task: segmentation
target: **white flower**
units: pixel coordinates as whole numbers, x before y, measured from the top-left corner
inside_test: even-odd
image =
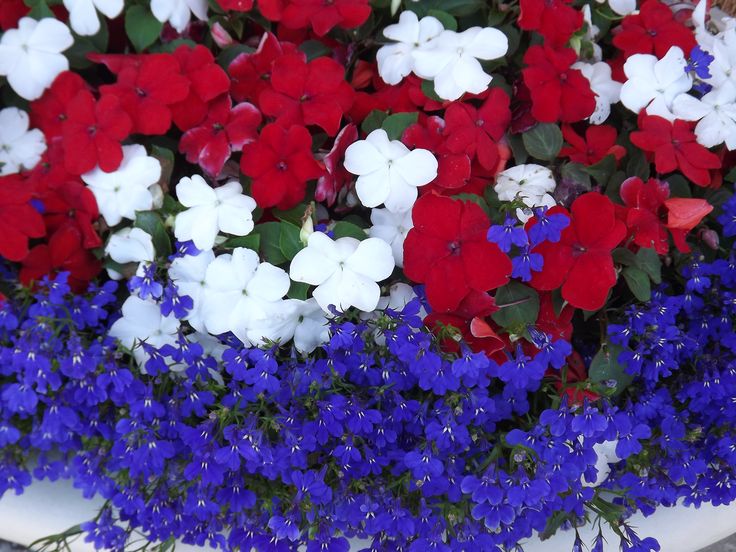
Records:
[[[498,174],[496,184],[494,188],[501,201],[512,201],[518,197],[528,208],[537,207],[551,207],[557,204],[551,194],[556,188],[554,177],[550,170],[540,165],[532,164],[518,165],[505,170]],[[531,217],[530,212],[517,208],[517,216],[523,223]]]
[[[72,28],[77,34],[84,36],[96,35],[100,29],[100,24],[97,10],[110,19],[116,18],[122,12],[124,5],[124,0],[63,0],[63,4],[69,13],[69,21]]]
[[[296,323],[293,334],[294,347],[301,353],[306,355],[312,352],[320,345],[329,341],[329,330],[328,319],[325,313],[313,297],[305,301],[298,301],[298,308],[296,312]]]
[[[136,211],[150,210],[153,206],[153,197],[148,187],[157,183],[161,175],[161,166],[157,159],[147,156],[145,148],[140,145],[135,144],[123,146],[123,159],[118,169],[114,172],[106,173],[98,167],[82,176],[82,180],[86,183],[95,196],[100,212],[109,226],[117,225],[123,218],[134,220]]]
[[[393,213],[387,209],[373,209],[371,213],[371,221],[373,225],[368,231],[369,236],[383,240],[391,246],[396,266],[403,267],[403,258],[404,254],[403,247],[404,241],[409,231],[414,226],[410,210],[403,213]]]
[[[697,142],[708,148],[716,146],[725,142],[727,149],[736,151],[736,84],[727,81],[718,88],[713,89],[699,100],[691,96],[683,94],[675,99],[673,109],[678,118],[690,121],[699,121],[695,128]]]
[[[493,28],[472,27],[460,33],[445,30],[426,47],[414,52],[414,72],[423,79],[434,79],[435,92],[442,98],[448,100],[455,100],[467,92],[478,94],[486,90],[491,81],[491,76],[485,73],[478,59],[491,60],[503,57],[508,51],[508,38],[500,31]]]
[[[593,124],[602,124],[609,117],[611,109],[611,105],[619,101],[622,84],[612,79],[612,74],[611,67],[605,62],[588,63],[576,62],[572,67],[579,70],[587,78],[590,83],[591,90],[596,94],[596,106],[595,110],[588,120]]]
[[[583,486],[588,487],[597,487],[607,479],[611,470],[610,464],[614,464],[620,462],[621,458],[616,454],[615,450],[618,443],[618,439],[614,439],[594,444],[593,449],[597,456],[595,465],[596,471],[596,480],[592,482],[588,482],[583,478],[581,478]],[[581,437],[578,439],[582,442],[583,438]]]
[[[119,264],[136,263],[152,263],[155,257],[155,252],[151,236],[146,232],[139,228],[124,228],[119,231],[111,235],[105,249],[105,253],[114,261]],[[107,271],[111,278],[117,280],[121,279],[123,275],[109,267]],[[142,267],[139,265],[138,270]]]
[[[142,341],[156,348],[169,344],[175,344],[180,324],[174,315],[163,316],[157,303],[132,295],[127,298],[122,307],[122,318],[118,319],[110,328],[109,335],[118,339],[121,344],[133,352],[133,356],[140,365],[144,364],[148,356],[140,345]]]
[[[432,153],[423,149],[410,150],[398,140],[389,140],[387,133],[381,128],[370,133],[365,140],[360,140],[350,145],[345,152],[344,168],[359,177],[356,182],[356,192],[362,204],[367,207],[376,207],[382,203],[392,212],[403,212],[411,209],[418,196],[417,188],[432,181],[437,175],[438,162]]]
[[[380,289],[377,283],[389,277],[395,266],[391,247],[381,239],[371,238],[362,241],[349,237],[338,238],[335,242],[324,233],[316,232],[309,237],[307,247],[298,252],[290,264],[290,276],[292,280],[318,286],[313,292],[313,296],[324,311],[330,312],[329,306],[334,305],[338,311],[343,311],[352,306],[367,312],[373,311],[377,306],[380,296]]]
[[[708,51],[713,55],[714,59],[709,66],[709,71],[712,77],[704,80],[716,88],[727,82],[736,83],[736,28],[731,28],[715,36],[712,43],[712,48]]]
[[[23,169],[32,169],[40,160],[42,155],[46,149],[46,145],[43,133],[38,129],[29,130],[29,118],[26,112],[14,107],[8,107],[0,111],[0,176],[18,172]]]
[[[610,7],[615,13],[619,15],[624,16],[636,11],[637,5],[636,0],[607,0]],[[606,0],[597,0],[600,4],[606,3]]]
[[[173,259],[169,271],[169,276],[176,285],[178,295],[191,297],[194,306],[187,314],[185,318],[191,326],[200,332],[206,332],[206,326],[204,320],[204,308],[206,301],[208,287],[206,279],[206,272],[209,265],[216,259],[212,250],[201,251],[198,255],[187,255]]]
[[[220,231],[239,236],[248,235],[254,228],[252,213],[257,203],[250,197],[242,194],[242,187],[238,181],[231,181],[214,190],[200,175],[182,178],[176,186],[176,194],[181,204],[188,208],[175,217],[175,237],[182,241],[192,240],[199,250],[211,249],[214,245],[216,237]]]
[[[414,12],[407,10],[401,13],[398,23],[387,26],[383,32],[384,36],[397,42],[381,47],[376,54],[379,74],[386,84],[396,85],[414,69],[414,52],[427,46],[431,40],[438,36],[444,29],[440,21],[430,15],[419,20]]]
[[[692,79],[685,71],[687,63],[680,47],[673,46],[660,61],[654,55],[644,54],[635,54],[628,58],[624,65],[624,71],[628,79],[621,88],[620,99],[624,106],[635,113],[639,113],[645,107],[648,115],[656,115],[672,121],[676,118],[671,110],[674,99],[678,96],[690,90],[692,86]]]
[[[285,271],[268,263],[260,263],[257,253],[249,249],[235,248],[232,254],[221,255],[208,265],[205,277],[207,288],[204,304],[204,319],[207,330],[213,334],[221,334],[230,331],[247,345],[263,345],[266,339],[272,341],[284,341],[290,339],[288,328],[297,305],[281,300],[290,287],[290,280]]]
[[[176,31],[182,33],[189,23],[191,12],[200,20],[207,20],[207,0],[151,0],[150,5],[151,10],[156,19],[163,23],[169,22]]]
[[[61,53],[73,45],[74,40],[67,26],[53,18],[45,18],[38,21],[29,17],[24,17],[19,20],[18,29],[10,29],[5,32],[0,40],[0,76],[6,76],[11,87],[18,95],[27,100],[37,100],[51,84],[59,73],[69,69],[68,59]]]

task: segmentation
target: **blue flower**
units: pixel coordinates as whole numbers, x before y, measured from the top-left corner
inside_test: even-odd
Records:
[[[709,69],[710,64],[715,60],[714,56],[704,50],[697,44],[691,51],[689,60],[685,70],[687,72],[695,72],[700,79],[709,79],[711,76]]]
[[[127,286],[132,293],[137,292],[141,299],[145,299],[149,298],[157,299],[161,297],[163,292],[163,287],[156,279],[156,265],[153,263],[142,266],[142,276],[137,275],[131,278]]]
[[[487,233],[487,240],[497,244],[500,249],[504,252],[509,252],[514,244],[519,247],[528,245],[528,237],[526,232],[523,227],[517,226],[518,222],[514,217],[507,216],[503,225],[494,225],[490,227]]]
[[[532,247],[538,245],[544,241],[549,241],[555,243],[560,240],[562,231],[570,225],[570,217],[563,213],[555,213],[548,215],[546,207],[532,209],[536,218],[536,223],[529,228],[528,233]]]
[[[539,272],[543,269],[544,260],[542,255],[538,253],[532,253],[529,246],[524,246],[518,255],[512,258],[512,264],[513,268],[511,277],[518,278],[525,282],[532,280],[532,271]]]

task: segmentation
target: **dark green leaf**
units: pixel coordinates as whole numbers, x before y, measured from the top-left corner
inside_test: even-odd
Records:
[[[636,256],[633,252],[626,248],[620,247],[613,250],[612,255],[613,259],[615,263],[627,266],[632,266],[637,264]]]
[[[674,174],[667,178],[667,183],[669,184],[670,192],[670,197],[674,197],[691,198],[692,196],[689,183],[682,175]]]
[[[361,240],[365,239],[367,236],[366,231],[354,224],[344,221],[337,221],[333,228],[333,234],[336,239],[343,237],[352,237]]]
[[[592,360],[589,370],[589,377],[591,381],[602,383],[612,381],[616,381],[616,395],[624,390],[632,381],[633,377],[626,372],[624,366],[619,362],[618,358],[623,349],[620,346],[611,344],[604,344]]]
[[[640,248],[636,255],[636,266],[648,275],[651,280],[656,284],[660,284],[662,280],[661,275],[661,269],[662,263],[658,254],[653,248]]]
[[[162,30],[163,24],[154,17],[150,10],[140,5],[131,5],[127,10],[125,16],[125,26],[126,34],[137,51],[140,52],[152,45],[159,37]]]
[[[421,84],[421,89],[425,96],[430,99],[439,102],[443,102],[444,100],[438,96],[434,89],[434,82],[427,80],[423,80]]]
[[[235,44],[228,47],[221,51],[217,58],[217,63],[223,68],[227,70],[229,66],[239,55],[247,53],[252,53],[254,49],[243,44]]]
[[[306,300],[308,297],[309,284],[298,282],[292,281],[288,292],[287,297],[291,299]]]
[[[361,125],[361,130],[366,134],[370,134],[374,130],[381,128],[382,123],[388,116],[386,112],[378,110],[372,110],[366,117]]]
[[[25,2],[31,9],[27,16],[37,20],[50,17],[55,19],[55,16],[49,7],[45,0],[41,0],[34,2]]]
[[[386,132],[390,140],[399,140],[407,127],[417,122],[418,114],[417,112],[413,112],[409,113],[397,113],[389,116],[384,119],[381,126]]]
[[[560,129],[556,124],[548,123],[541,123],[536,126],[522,135],[523,143],[528,153],[535,158],[542,160],[552,160],[558,155],[563,143],[563,137]]]
[[[729,171],[729,173],[723,178],[728,182],[732,182],[732,183],[736,182],[736,166]]]
[[[626,179],[626,174],[622,171],[616,171],[610,178],[605,190],[606,195],[615,203],[619,204],[623,203],[620,197],[620,189],[621,185]]]
[[[285,221],[299,227],[303,224],[303,218],[307,210],[307,204],[300,204],[288,210],[283,210],[273,209],[272,214],[281,221]]]
[[[446,30],[457,31],[457,20],[451,15],[445,11],[440,10],[436,9],[430,9],[426,15],[434,17],[442,23],[442,25]]]
[[[287,261],[281,250],[280,245],[281,223],[277,222],[267,222],[256,225],[253,232],[260,235],[260,251],[266,261],[275,265],[279,265]]]
[[[304,246],[300,239],[300,229],[299,227],[287,222],[280,222],[280,235],[279,244],[282,254],[287,260],[291,260]]]
[[[100,29],[96,35],[92,36],[80,36],[73,32],[74,40],[74,44],[63,53],[68,58],[71,67],[77,69],[83,69],[93,65],[87,56],[92,53],[105,52],[107,49],[109,35],[106,20],[103,16],[100,21]]]
[[[160,147],[156,145],[152,145],[152,156],[158,160],[161,166],[161,176],[158,182],[164,192],[168,191],[171,175],[173,171],[175,159],[173,152],[167,148]]]
[[[616,168],[616,157],[610,154],[605,156],[602,160],[595,164],[584,168],[584,169],[591,177],[595,179],[598,184],[602,186],[606,185]]]
[[[585,170],[585,166],[579,163],[569,162],[561,166],[561,176],[565,179],[576,183],[581,186],[586,190],[592,189],[592,186],[589,175]]]
[[[241,247],[253,250],[259,252],[261,235],[253,233],[245,236],[239,236],[227,239],[222,245],[222,247],[230,249]]]
[[[169,215],[174,215],[180,212],[185,210],[184,206],[179,203],[173,196],[166,194],[163,200],[163,206],[162,210],[164,214]]]
[[[733,192],[732,192],[726,187],[722,187],[717,189],[708,189],[705,193],[704,197],[714,208],[718,209],[724,204],[733,196]]]
[[[626,173],[628,177],[637,176],[643,180],[648,180],[650,176],[650,165],[646,158],[644,152],[638,149],[634,149],[629,155],[629,160],[626,166]]]
[[[515,281],[510,281],[508,284],[498,289],[496,293],[495,299],[497,306],[501,308],[492,315],[493,320],[502,327],[512,329],[534,323],[536,321],[539,311],[539,297],[537,292],[531,288],[525,285]]]
[[[306,54],[308,62],[318,57],[330,55],[333,51],[323,43],[317,40],[309,40],[304,42],[299,46],[299,50]]]
[[[623,275],[629,288],[637,299],[643,302],[648,301],[651,297],[651,288],[649,276],[642,270],[633,266],[628,266],[623,271]]]
[[[138,211],[136,215],[134,226],[140,228],[151,235],[157,257],[168,257],[172,252],[171,241],[168,233],[165,228],[164,221],[158,213],[153,211]]]
[[[524,146],[523,140],[520,135],[510,135],[508,138],[508,142],[511,149],[514,161],[519,164],[522,164],[526,162],[528,158],[528,153]]]

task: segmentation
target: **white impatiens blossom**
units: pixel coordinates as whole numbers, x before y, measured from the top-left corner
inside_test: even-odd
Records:
[[[611,111],[611,105],[619,101],[622,84],[616,81],[612,77],[612,71],[610,66],[604,62],[589,63],[577,62],[571,66],[579,70],[588,79],[591,89],[596,96],[596,107],[592,115],[590,115],[589,120],[592,124],[601,124],[605,122],[609,116]]]
[[[62,52],[73,46],[74,40],[68,27],[54,18],[45,18],[38,21],[29,17],[22,17],[18,23],[18,28],[7,30],[0,39],[0,76],[6,76],[10,86],[18,95],[27,100],[37,100],[60,73],[69,69],[69,62]]]
[[[313,297],[305,301],[298,301],[290,300],[298,305],[295,314],[295,326],[293,332],[293,340],[295,348],[301,353],[306,355],[312,352],[319,346],[329,341],[329,328],[328,319],[325,313]]]
[[[427,47],[431,40],[437,37],[444,29],[440,21],[434,17],[430,16],[424,17],[420,21],[414,12],[407,10],[401,13],[398,23],[387,26],[383,31],[384,37],[397,42],[380,47],[377,54],[378,73],[387,84],[395,85],[414,70],[414,52]]]
[[[150,5],[151,11],[156,19],[163,23],[169,22],[174,29],[178,32],[183,32],[189,23],[192,12],[199,20],[206,20],[208,4],[206,0],[151,0]]]
[[[383,240],[391,246],[396,266],[403,267],[403,260],[404,254],[403,247],[404,241],[409,231],[413,226],[411,211],[406,211],[402,213],[394,213],[386,209],[373,209],[371,213],[371,221],[373,225],[368,231],[369,236]]]
[[[434,79],[434,89],[438,96],[446,100],[456,100],[466,92],[478,94],[486,90],[491,81],[492,77],[485,72],[478,60],[494,60],[504,56],[508,49],[508,40],[504,33],[494,28],[472,27],[460,33],[445,30],[425,47],[414,52],[414,72],[423,79]]]
[[[123,218],[134,220],[136,211],[150,210],[154,205],[154,198],[149,188],[157,183],[161,176],[161,166],[157,158],[147,156],[145,147],[135,144],[123,146],[123,159],[117,170],[109,173],[103,171],[98,167],[82,176],[82,179],[95,196],[101,214],[109,226],[117,225]]]
[[[6,175],[19,172],[24,169],[32,169],[40,160],[46,149],[46,145],[43,133],[38,129],[29,129],[29,118],[26,112],[14,107],[8,107],[0,111],[0,175]]]
[[[175,345],[180,324],[174,314],[163,316],[158,303],[130,295],[122,305],[122,317],[113,324],[109,331],[109,335],[119,340],[123,346],[131,350],[136,361],[141,365],[150,357],[141,346],[142,341],[155,348],[159,349],[165,345]]]
[[[238,181],[231,181],[214,190],[200,175],[182,178],[176,186],[177,199],[188,209],[175,216],[175,237],[182,241],[192,240],[199,250],[213,249],[216,237],[220,231],[239,236],[248,235],[254,228],[252,213],[257,203],[250,197],[242,194],[242,187]]]
[[[608,3],[611,9],[618,15],[625,16],[637,10],[637,0],[608,0]],[[597,2],[602,4],[607,2],[605,0],[597,0]]]
[[[676,116],[681,119],[691,121],[699,121],[695,128],[695,132],[698,143],[709,148],[725,143],[727,148],[732,151],[736,149],[736,84],[727,82],[714,89],[699,99],[689,95],[682,95],[675,99],[673,109]]]
[[[122,12],[124,5],[124,0],[63,0],[63,4],[69,13],[69,22],[72,28],[78,35],[85,36],[96,35],[100,29],[100,23],[97,11],[101,12],[105,16],[110,19],[114,19]]]
[[[207,250],[195,255],[185,255],[174,259],[169,269],[169,276],[176,286],[178,295],[191,297],[193,305],[184,319],[188,321],[192,327],[201,332],[207,332],[204,320],[204,308],[206,301],[208,287],[206,279],[206,272],[209,265],[216,259],[212,250]]]
[[[309,237],[307,247],[299,251],[291,263],[289,274],[292,280],[318,286],[313,292],[313,296],[324,311],[329,312],[332,304],[339,311],[343,311],[353,306],[367,312],[375,310],[380,297],[380,288],[377,283],[389,277],[395,266],[393,255],[390,246],[378,238],[369,238],[362,241],[349,237],[340,238],[334,241],[324,233],[316,232]]]
[[[231,254],[221,255],[208,265],[205,277],[207,288],[204,305],[204,319],[207,330],[216,335],[230,331],[246,345],[263,345],[266,340],[283,342],[291,338],[290,330],[296,309],[296,304],[283,300],[290,287],[289,277],[284,270],[265,262],[261,263],[256,252],[243,248],[235,248]]]
[[[114,261],[120,264],[135,263],[150,263],[154,261],[155,255],[154,247],[151,235],[139,228],[124,228],[119,231],[111,235],[105,249],[105,253]],[[123,275],[116,271],[108,268],[108,273],[112,279],[120,279]]]
[[[645,107],[647,114],[659,116],[672,122],[676,118],[672,111],[673,101],[680,95],[689,91],[692,86],[692,78],[686,71],[687,62],[680,47],[672,46],[661,60],[650,54],[635,54],[628,58],[624,65],[624,70],[627,80],[621,88],[620,99],[624,106],[635,113],[639,113]]]
[[[518,198],[530,209],[534,207],[552,207],[557,204],[551,194],[557,186],[551,170],[536,164],[516,165],[498,174],[494,188],[501,201],[512,201]],[[531,217],[531,211],[517,209],[516,215],[523,223]]]
[[[714,37],[711,48],[709,51],[714,58],[709,67],[710,78],[704,80],[716,88],[727,82],[736,83],[736,28],[731,28],[720,33]]]
[[[430,151],[423,149],[410,150],[398,140],[389,140],[386,130],[378,129],[370,133],[365,140],[360,140],[350,145],[345,152],[344,166],[347,171],[358,176],[355,187],[358,198],[365,207],[376,207],[383,203],[387,209],[393,212],[404,212],[411,209],[418,196],[417,187],[427,184],[437,177],[438,161]]]

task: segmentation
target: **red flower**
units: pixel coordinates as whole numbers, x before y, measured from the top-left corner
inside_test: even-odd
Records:
[[[86,289],[89,283],[100,271],[101,263],[88,251],[83,248],[81,235],[78,229],[73,226],[64,226],[52,235],[48,244],[42,244],[33,248],[23,260],[19,276],[21,283],[28,285],[35,281],[39,281],[44,275],[54,275],[59,272],[69,272],[69,284],[74,292],[82,292]]]
[[[687,232],[691,230],[708,214],[713,210],[713,206],[708,203],[705,199],[685,198],[671,198],[664,202],[668,211],[667,226],[673,234],[675,230],[681,230]]]
[[[569,5],[569,1],[563,0],[520,0],[520,15],[518,21],[519,27],[524,30],[539,32],[553,48],[558,48],[564,46],[575,31],[582,27],[583,19],[583,13]]]
[[[303,126],[291,126],[288,130],[277,124],[269,124],[263,128],[257,141],[247,144],[243,149],[241,160],[241,171],[252,179],[251,194],[261,208],[277,206],[280,210],[293,207],[303,199],[306,191],[306,182],[319,177],[323,172],[311,153],[312,141],[310,133]]]
[[[0,29],[4,31],[13,28],[17,28],[19,19],[27,15],[30,9],[22,0],[0,0]]]
[[[680,47],[687,56],[697,44],[692,30],[676,20],[671,8],[658,0],[647,0],[641,7],[639,13],[627,15],[622,21],[617,33],[613,39],[613,44],[624,52],[626,59],[635,53],[654,54],[661,59],[673,45]]]
[[[82,237],[82,246],[87,249],[100,247],[102,242],[95,228],[95,224],[99,217],[98,207],[93,193],[79,181],[71,180],[63,183],[51,186],[41,198],[43,205],[43,217],[49,236],[65,226],[72,226],[76,228]]]
[[[139,57],[141,62],[134,64],[122,64],[116,84],[100,86],[101,94],[111,94],[118,97],[124,109],[128,112],[134,123],[134,133],[149,135],[161,135],[166,133],[171,126],[172,116],[170,106],[185,99],[189,92],[190,81],[181,74],[178,60],[172,54],[152,54]]]
[[[69,174],[80,175],[90,171],[99,165],[100,169],[106,172],[112,172],[118,168],[123,158],[121,142],[128,136],[132,128],[132,122],[127,113],[123,110],[117,97],[104,94],[97,102],[89,91],[82,90],[69,103],[66,114],[67,118],[62,125],[64,152],[64,165]]]
[[[616,275],[611,252],[626,236],[626,226],[616,218],[613,203],[605,196],[596,192],[589,192],[576,199],[571,208],[571,221],[569,226],[563,230],[560,241],[556,243],[546,241],[535,247],[534,252],[542,254],[544,261],[543,271],[533,273],[530,284],[535,288],[541,290],[553,290],[562,286],[562,297],[575,307],[590,310],[596,310],[602,307],[605,302],[608,292],[616,282]],[[550,212],[568,213],[563,207],[553,207]],[[527,223],[529,228],[537,223],[535,217]]]
[[[539,312],[535,324],[539,330],[550,336],[552,340],[561,339],[568,341],[572,339],[573,332],[572,319],[576,310],[571,305],[565,304],[561,309],[559,313],[556,312],[553,300],[553,296],[551,292],[539,292],[540,305]]]
[[[216,0],[217,4],[224,10],[240,12],[248,12],[253,8],[254,2],[253,0]]]
[[[349,109],[353,101],[354,91],[344,79],[344,68],[331,58],[319,57],[308,63],[301,54],[283,55],[274,62],[271,77],[271,87],[261,91],[259,104],[264,114],[277,117],[279,122],[286,126],[294,124],[320,126],[329,136],[334,136],[340,128],[340,122],[344,113]]]
[[[587,165],[594,165],[608,155],[613,155],[617,162],[627,154],[625,148],[616,144],[618,133],[614,127],[607,125],[590,125],[585,132],[585,138],[581,137],[570,125],[563,125],[562,132],[564,139],[571,145],[562,148],[559,154],[560,157],[569,157],[571,161]]]
[[[596,105],[595,95],[591,90],[589,82],[579,70],[570,67],[578,59],[574,49],[566,48],[555,50],[546,45],[540,46],[531,46],[523,58],[528,67],[522,70],[524,82],[531,93],[532,105],[531,115],[539,122],[575,122],[585,119],[593,113]]]
[[[497,288],[507,283],[512,270],[511,260],[494,244],[487,241],[486,236],[490,223],[482,208],[475,203],[458,201],[442,196],[427,194],[418,199],[412,211],[414,226],[407,236],[404,246],[404,271],[407,277],[426,286],[427,298],[434,311],[454,311],[471,291],[484,292]]]
[[[174,122],[179,129],[185,131],[201,123],[207,115],[208,103],[229,90],[230,86],[230,79],[224,70],[216,63],[213,55],[209,49],[201,45],[193,47],[182,45],[175,50],[173,55],[179,62],[182,74],[190,81],[189,92],[185,99],[170,106]]]
[[[32,198],[31,192],[19,176],[15,175],[0,177],[0,256],[12,261],[19,261],[27,255],[29,238],[36,238],[44,236],[45,230],[42,217],[30,203]]]
[[[340,131],[335,139],[333,147],[329,153],[324,157],[323,161],[326,171],[318,180],[317,186],[315,192],[315,200],[319,202],[325,202],[329,206],[333,205],[339,192],[353,180],[353,176],[343,167],[344,155],[347,147],[358,139],[358,134],[357,127],[351,123],[345,127]]]
[[[67,114],[71,101],[87,89],[86,84],[79,74],[68,71],[64,71],[58,75],[49,89],[45,91],[42,97],[30,104],[31,111],[30,115],[32,127],[40,128],[44,133],[47,139],[61,135],[63,122],[68,118]]]
[[[721,163],[719,157],[697,142],[690,123],[677,119],[672,123],[662,117],[645,115],[640,118],[639,130],[631,133],[630,138],[631,142],[643,150],[654,154],[654,162],[658,173],[668,173],[679,169],[686,177],[699,186],[709,186],[711,182],[710,170],[721,168]]]
[[[303,29],[310,25],[317,36],[323,36],[336,26],[345,29],[355,28],[363,24],[370,17],[371,10],[368,0],[290,0],[281,14],[281,23],[288,29]]]
[[[503,136],[511,120],[510,103],[509,96],[501,88],[492,88],[488,96],[480,108],[476,110],[472,105],[456,102],[452,103],[447,109],[445,115],[445,132],[447,147],[453,153],[466,153],[472,158],[476,157],[481,166],[490,171],[494,171],[498,168],[499,158],[499,152],[498,143]]]
[[[185,154],[187,160],[191,163],[198,163],[210,176],[217,176],[230,156],[232,151],[240,151],[244,145],[256,139],[257,135],[257,129],[261,121],[261,114],[251,103],[241,103],[233,108],[228,94],[211,103],[207,118],[202,125],[188,130],[182,137],[179,143],[179,151]]]
[[[284,55],[291,54],[300,55],[306,62],[306,56],[297,49],[295,45],[287,42],[280,42],[272,33],[265,33],[262,38],[256,51],[252,53],[243,53],[235,58],[228,67],[228,72],[231,78],[231,94],[236,101],[249,101],[257,104],[262,91],[270,87],[271,69],[274,61]]]

